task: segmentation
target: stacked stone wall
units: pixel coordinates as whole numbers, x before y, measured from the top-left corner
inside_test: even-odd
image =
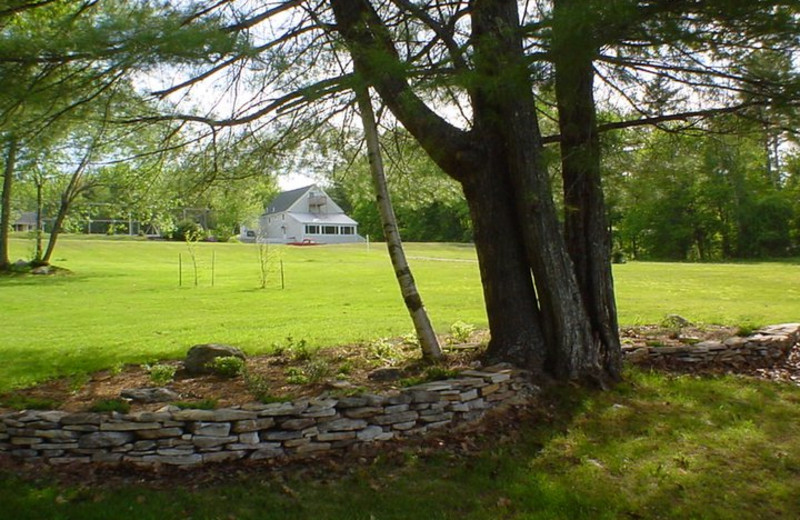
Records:
[[[623,347],[623,352],[626,360],[637,365],[678,370],[715,370],[742,371],[758,368],[768,368],[780,365],[785,362],[790,352],[800,341],[800,324],[792,323],[765,327],[746,337],[733,336],[723,341],[705,341],[690,345],[677,346]]]
[[[241,459],[255,460],[278,457],[302,457],[317,453],[344,449],[357,445],[423,434],[440,428],[477,421],[490,409],[519,401],[529,395],[533,388],[522,373],[502,365],[481,370],[464,371],[455,379],[425,383],[386,395],[363,395],[344,397],[323,396],[271,404],[251,403],[238,407],[213,410],[182,410],[170,405],[156,412],[120,413],[72,413],[61,411],[21,411],[0,415],[0,452],[31,460],[39,460],[52,464],[81,463],[127,463],[139,465],[192,465]]]

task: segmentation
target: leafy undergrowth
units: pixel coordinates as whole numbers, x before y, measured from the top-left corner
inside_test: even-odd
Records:
[[[800,509],[800,390],[794,386],[735,376],[714,377],[676,376],[630,369],[624,382],[608,392],[592,392],[572,386],[547,388],[538,405],[527,410],[489,418],[480,428],[402,445],[389,443],[371,453],[358,453],[283,465],[224,465],[195,470],[132,471],[82,467],[20,478],[18,474],[29,474],[13,464],[0,471],[0,502],[8,518],[109,518],[113,517],[217,519],[278,518],[406,519],[425,518],[525,519],[536,518],[798,518]]]

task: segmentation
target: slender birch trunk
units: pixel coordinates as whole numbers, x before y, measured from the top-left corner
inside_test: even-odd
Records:
[[[424,306],[405,256],[387,186],[379,145],[377,128],[367,86],[357,88],[355,92],[364,128],[371,174],[385,238],[388,250],[405,304],[411,316],[421,348],[424,359],[437,359],[441,357],[441,349]]]

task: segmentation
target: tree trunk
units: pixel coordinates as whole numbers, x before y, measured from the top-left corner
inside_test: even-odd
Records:
[[[36,221],[35,240],[36,242],[33,264],[40,264],[43,256],[43,223],[42,219],[43,197],[42,193],[44,180],[42,176],[37,175],[35,179],[37,192]]]
[[[0,211],[0,270],[9,270],[11,266],[9,255],[9,237],[11,225],[11,194],[18,147],[16,139],[12,136],[9,140],[5,163],[2,193],[0,199],[2,206],[2,211]]]
[[[593,95],[594,70],[592,62],[595,52],[591,38],[592,30],[583,22],[591,22],[582,12],[581,2],[572,0],[555,0],[554,38],[553,51],[556,81],[555,85],[559,117],[561,157],[565,213],[565,235],[568,251],[574,265],[581,296],[590,319],[593,344],[605,373],[613,380],[620,379],[621,353],[611,266],[611,239],[601,182],[600,159],[600,148]]]
[[[355,91],[364,129],[370,167],[379,212],[388,250],[406,307],[412,319],[424,359],[435,360],[441,358],[441,350],[436,336],[416,286],[412,273],[405,256],[384,172],[376,123],[369,96],[368,88],[359,86]]]
[[[548,372],[560,379],[605,380],[593,342],[589,321],[574,271],[560,227],[546,169],[542,163],[542,146],[526,60],[519,32],[515,30],[519,25],[517,5],[514,0],[491,0],[476,3],[472,15],[476,69],[481,77],[486,77],[490,90],[481,87],[476,98],[476,128],[495,138],[489,142],[495,143],[494,161],[504,161],[508,172],[517,220],[522,231],[520,236],[533,274],[548,352],[545,364]]]
[[[529,264],[520,238],[523,231],[516,217],[512,192],[504,171],[490,164],[478,175],[474,175],[463,183],[463,190],[470,210],[474,237],[491,337],[487,354],[490,359],[510,362],[538,373],[542,372],[546,355],[546,345],[541,326],[541,320]],[[477,165],[473,171],[480,171]]]

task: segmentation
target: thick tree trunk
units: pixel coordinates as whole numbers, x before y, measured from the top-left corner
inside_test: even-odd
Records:
[[[489,164],[484,171],[463,183],[464,194],[468,204],[473,225],[474,241],[479,262],[485,303],[491,334],[488,355],[491,359],[507,361],[527,368],[537,373],[542,372],[546,354],[546,345],[541,327],[541,321],[530,269],[521,239],[522,230],[514,212],[514,199],[505,172],[500,168],[493,169]]]
[[[577,282],[573,264],[568,254],[553,200],[547,172],[542,163],[542,146],[527,64],[518,29],[519,24],[517,6],[514,0],[484,0],[476,3],[472,13],[476,68],[481,77],[486,77],[491,90],[481,87],[476,98],[476,128],[486,135],[495,135],[497,149],[493,153],[496,161],[504,161],[509,175],[517,218],[522,232],[520,238],[524,246],[533,275],[541,313],[544,335],[549,347],[546,362],[546,370],[559,379],[576,379],[601,380],[605,379],[592,339],[590,324]]]
[[[356,96],[364,129],[372,178],[379,212],[389,254],[406,307],[412,319],[424,359],[435,360],[441,358],[441,350],[433,328],[418,291],[404,252],[386,181],[380,149],[377,127],[367,87],[356,87]]]
[[[11,225],[11,194],[13,183],[13,178],[16,162],[18,144],[13,135],[9,140],[5,160],[2,194],[0,194],[0,203],[2,206],[2,211],[0,211],[0,270],[9,270],[11,266],[9,255],[9,237]]]
[[[581,3],[574,0],[555,0],[553,57],[556,73],[555,83],[559,117],[561,156],[565,213],[565,235],[570,256],[573,262],[582,298],[591,323],[593,347],[606,375],[613,380],[620,379],[621,353],[611,265],[611,241],[601,181],[600,160],[600,148],[593,95],[594,70],[592,62],[595,52],[591,38],[590,21],[581,12]]]

